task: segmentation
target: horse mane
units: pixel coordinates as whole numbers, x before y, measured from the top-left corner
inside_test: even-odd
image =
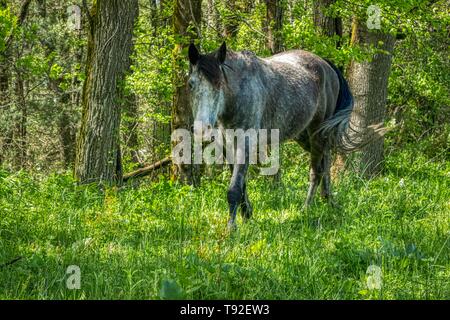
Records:
[[[198,69],[206,78],[210,83],[216,87],[220,86],[221,78],[220,73],[221,75],[221,70],[219,62],[217,58],[216,51],[208,54],[200,56],[198,63]]]
[[[217,50],[214,52],[200,56],[198,63],[198,69],[206,78],[210,83],[216,87],[219,87],[221,83],[221,78],[220,74],[223,74],[225,82],[227,82],[227,76],[225,72],[223,66],[231,70],[231,71],[235,71],[230,65],[226,63],[220,64],[217,58]],[[227,53],[227,58],[232,58],[236,57],[236,53],[230,50]],[[257,57],[254,53],[250,51],[243,51],[242,53],[250,55]]]

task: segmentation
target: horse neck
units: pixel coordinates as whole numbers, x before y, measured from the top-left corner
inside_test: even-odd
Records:
[[[266,97],[265,96],[267,93],[265,89],[266,83],[261,83],[261,74],[267,66],[265,62],[253,55],[238,53],[233,52],[229,60],[225,61],[229,68],[225,66],[225,72],[227,80],[226,87],[224,91],[225,95],[225,111],[221,121],[225,128],[255,128],[260,127],[262,118],[258,117],[264,113]],[[251,95],[260,97],[262,103],[257,103],[252,105],[244,102]],[[257,94],[247,90],[255,90],[255,86],[249,86],[248,81],[252,81],[257,78],[261,87],[256,86]]]

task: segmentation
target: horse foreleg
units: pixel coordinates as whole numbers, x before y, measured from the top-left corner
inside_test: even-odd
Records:
[[[248,183],[244,182],[243,189],[243,194],[241,200],[240,207],[241,205],[241,212],[242,218],[246,221],[250,219],[252,215],[253,211],[253,209],[249,200],[247,193],[247,184]]]
[[[253,211],[253,209],[247,194],[247,183],[244,178],[243,188],[241,199],[239,203],[240,203],[241,212],[242,218],[246,221],[251,218]],[[234,166],[235,165],[231,164],[229,165],[232,175],[234,171]]]
[[[227,196],[229,207],[229,214],[228,229],[236,229],[236,216],[238,207],[242,202],[243,197],[246,195],[245,188],[245,181],[246,175],[248,168],[248,164],[235,164],[233,167],[233,172],[229,189],[228,190]]]

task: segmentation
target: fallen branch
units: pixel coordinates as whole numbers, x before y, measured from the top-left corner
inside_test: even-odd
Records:
[[[23,257],[20,256],[10,261],[0,265],[0,269],[2,269],[15,263],[21,260]]]
[[[167,157],[163,159],[145,167],[141,168],[137,170],[124,175],[123,178],[123,182],[125,182],[129,180],[130,179],[147,176],[148,175],[155,170],[166,166],[170,164],[171,162],[171,157]]]

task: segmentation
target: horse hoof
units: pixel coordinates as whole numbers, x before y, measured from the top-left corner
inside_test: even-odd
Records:
[[[342,209],[342,206],[340,205],[339,204],[337,201],[330,199],[329,198],[328,203],[331,207],[331,208],[336,209]]]
[[[237,225],[235,221],[230,220],[227,225],[227,227],[228,231],[233,232],[237,230]]]
[[[253,210],[252,206],[248,203],[244,205],[240,208],[242,209],[241,214],[242,217],[244,222],[246,222],[251,218],[253,214]]]
[[[308,201],[309,202],[305,202],[302,207],[302,211],[307,211],[312,207],[312,203]]]

